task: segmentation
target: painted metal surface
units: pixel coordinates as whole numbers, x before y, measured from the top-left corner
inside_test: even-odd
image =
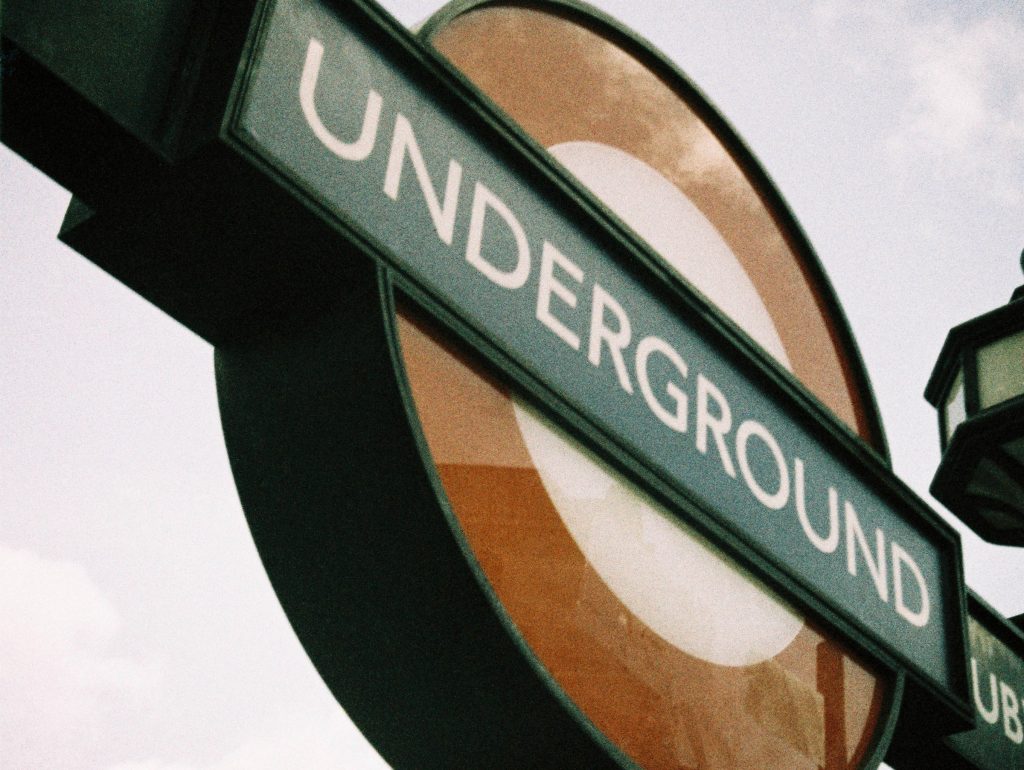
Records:
[[[697,767],[707,770],[833,770],[876,766],[900,698],[889,673],[867,661],[832,631],[807,618],[555,426],[449,335],[407,305],[399,305],[398,338],[415,408],[453,523],[484,583],[497,599],[515,634],[581,714],[639,767],[657,770]]]
[[[958,540],[827,419],[811,419],[787,381],[739,335],[665,273],[637,270],[645,250],[627,237],[585,225],[564,195],[533,168],[515,164],[479,125],[467,125],[441,100],[336,11],[305,0],[272,3],[232,128],[236,137],[410,281],[410,286],[536,388],[640,465],[684,510],[701,512],[722,532],[755,549],[786,583],[878,650],[907,668],[940,699],[956,705],[964,684]]]
[[[996,770],[1024,767],[1024,648],[1024,636],[1017,627],[1004,619],[977,597],[972,595],[969,602],[970,614],[968,625],[973,702],[978,718],[978,727],[974,730],[950,736],[944,740],[954,753],[978,770]]]
[[[576,440],[465,347],[403,302],[399,308],[398,340],[415,410],[456,532],[524,646],[585,718],[641,768],[742,770],[876,767],[898,710],[900,688],[891,671],[870,663],[834,630],[811,620]],[[786,218],[772,205],[771,186],[756,187],[741,170],[748,156],[706,123],[713,118],[681,77],[640,58],[648,51],[579,7],[549,3],[537,7],[491,1],[451,5],[426,23],[420,33],[644,241],[652,251],[869,440],[870,397],[847,378],[843,364],[857,355],[842,347],[826,289],[814,279],[813,257],[799,250],[800,236],[784,237]],[[542,311],[566,310],[554,294]]]

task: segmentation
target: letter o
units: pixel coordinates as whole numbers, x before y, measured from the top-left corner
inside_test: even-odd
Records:
[[[787,504],[790,491],[790,480],[787,466],[780,447],[775,439],[765,426],[755,420],[745,420],[736,431],[736,444],[737,458],[741,473],[748,487],[755,497],[766,507],[773,510],[780,510]],[[771,452],[779,473],[779,487],[774,493],[767,492],[753,475],[748,462],[747,448],[750,436],[757,436]]]

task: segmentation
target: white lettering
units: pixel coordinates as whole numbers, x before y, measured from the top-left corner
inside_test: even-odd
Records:
[[[883,601],[888,602],[887,568],[884,532],[879,528],[875,529],[876,545],[876,557],[872,557],[865,535],[854,507],[846,500],[844,506],[846,521],[847,566],[849,574],[856,576],[857,571],[855,543],[859,545],[879,596]]]
[[[524,285],[529,276],[531,262],[527,238],[522,226],[505,203],[501,200],[482,183],[477,182],[475,186],[466,252],[466,260],[497,285],[507,289],[518,289]],[[492,210],[502,218],[514,236],[517,248],[516,268],[507,272],[501,270],[483,257],[481,251],[485,217],[488,209]]]
[[[696,447],[703,454],[707,454],[707,437],[709,429],[714,437],[723,468],[729,477],[736,478],[736,472],[724,438],[732,426],[731,410],[723,395],[713,383],[702,375],[698,373],[697,382],[696,430]],[[709,397],[715,401],[718,408],[718,415],[713,415],[709,410]]]
[[[979,684],[978,663],[975,657],[971,657],[971,667],[973,682],[973,692],[976,709],[987,724],[996,724],[999,719],[999,706],[997,690],[998,683],[995,674],[989,674],[992,707],[987,708],[982,701]]]
[[[536,309],[536,318],[574,349],[580,350],[580,338],[551,313],[550,306],[551,294],[555,295],[570,308],[577,308],[577,298],[565,285],[558,281],[554,274],[555,263],[579,284],[582,280],[584,271],[546,240],[543,244]]]
[[[896,611],[913,625],[920,627],[925,626],[929,620],[930,604],[926,585],[920,568],[906,550],[894,541],[891,543],[892,565],[892,576],[894,592],[894,604]],[[902,568],[904,564],[909,568],[917,584],[920,597],[920,608],[915,612],[907,607],[904,601],[903,573]]]
[[[622,352],[629,344],[631,336],[631,327],[629,319],[619,302],[599,284],[595,283],[593,288],[588,356],[588,360],[596,367],[600,366],[602,341],[606,343],[614,365],[620,386],[626,392],[632,394],[633,388],[627,372]],[[613,329],[605,325],[605,309],[612,311],[618,322],[618,329]]]
[[[1020,700],[1018,694],[1010,685],[998,678],[995,673],[988,673],[989,692],[991,703],[988,707],[983,703],[980,688],[980,679],[977,659],[972,656],[970,660],[974,702],[978,713],[987,724],[994,725],[1000,721],[1000,711],[1002,715],[1002,725],[1005,736],[1015,744],[1024,743],[1024,727],[1020,715]]]
[[[822,483],[819,489],[827,489],[827,515],[823,509],[821,495],[813,496],[814,524],[807,509],[807,469],[803,460],[794,456],[791,467],[779,443],[763,422],[751,418],[740,421],[732,441],[733,416],[730,404],[716,384],[698,371],[694,394],[686,361],[668,341],[653,334],[641,338],[631,361],[643,400],[656,419],[678,435],[690,431],[689,405],[695,401],[694,444],[708,466],[710,435],[725,475],[737,479],[737,464],[750,493],[765,507],[776,512],[787,507],[795,483],[795,508],[799,525],[810,544],[821,554],[837,553],[841,542],[840,495],[835,486]],[[924,573],[909,551],[892,539],[886,552],[887,532],[875,526],[873,548],[851,501],[843,504],[847,572],[857,578],[859,561],[863,559],[881,601],[889,603],[891,573],[892,609],[910,626],[926,627],[930,618],[930,597]],[[496,286],[509,290],[521,289],[531,277],[532,261],[526,230],[509,206],[479,180],[474,183],[464,260]],[[407,159],[438,237],[448,247],[453,243],[462,194],[463,166],[450,156],[443,192],[435,185],[410,120],[400,111],[396,116],[381,190],[392,200],[398,202]],[[535,319],[573,350],[582,352],[580,295],[585,297],[584,270],[549,241],[537,239],[542,245],[535,309]],[[310,38],[299,84],[300,107],[312,132],[328,151],[345,161],[360,162],[372,156],[377,144],[384,99],[370,88],[358,136],[347,142],[326,128],[315,103],[325,48],[319,40]],[[598,282],[592,282],[586,359],[599,369],[607,352],[619,386],[627,395],[635,392],[625,357],[633,339],[631,319],[622,303]],[[984,709],[975,664],[974,700],[987,723],[996,724],[1002,709],[1004,732],[1018,743],[1024,740],[1020,698],[1010,687],[991,678],[991,708]],[[423,259],[443,259],[449,255],[424,242]],[[352,133],[357,115],[344,114],[343,131]],[[778,526],[789,526],[797,539],[790,518],[779,518]],[[428,152],[435,175],[441,160]],[[856,587],[847,586],[837,595],[846,598]],[[636,430],[648,432],[654,424],[649,422]],[[756,437],[765,449],[750,446]],[[814,444],[812,436],[797,441]],[[862,575],[856,588],[866,586]],[[327,114],[337,120],[338,109]],[[777,482],[770,471],[774,462]],[[495,219],[503,221],[507,235]]]
[[[736,435],[736,451],[741,473],[748,487],[758,501],[771,510],[781,510],[787,503],[789,498],[790,482],[787,466],[781,450],[776,440],[764,425],[754,420],[746,420],[738,427]],[[767,492],[753,474],[748,461],[748,443],[751,436],[757,436],[769,450],[777,467],[779,476],[778,489],[773,493]]]
[[[447,245],[451,245],[454,231],[456,213],[462,176],[462,167],[455,159],[450,160],[443,207],[439,201],[428,174],[427,168],[408,119],[399,112],[396,119],[390,154],[385,175],[384,191],[392,200],[397,200],[398,196],[404,157],[408,156],[412,164],[436,231],[440,239]]]
[[[1019,699],[1016,693],[1007,683],[1000,681],[1000,689],[1002,705],[1004,734],[1014,743],[1020,745],[1024,740],[1024,729],[1019,714]]]
[[[807,538],[816,549],[824,553],[833,553],[838,547],[840,534],[839,525],[839,498],[837,490],[833,487],[829,487],[828,491],[829,503],[829,528],[827,537],[821,537],[810,523],[806,508],[805,481],[805,471],[804,462],[799,458],[795,458],[794,463],[795,489],[795,506],[799,522]]]
[[[651,355],[656,352],[664,356],[672,365],[678,373],[680,378],[686,378],[688,372],[686,364],[675,350],[663,339],[649,335],[638,344],[636,352],[636,369],[637,379],[644,399],[654,415],[664,424],[676,432],[685,433],[687,429],[687,397],[675,383],[670,380],[665,384],[665,391],[675,404],[675,411],[669,411],[657,400],[650,383],[648,369],[648,361]]]
[[[382,99],[379,93],[371,89],[368,94],[367,105],[359,138],[353,142],[343,142],[327,129],[320,118],[315,105],[315,93],[324,51],[323,45],[316,38],[311,38],[308,45],[306,58],[300,81],[300,103],[307,122],[317,138],[333,153],[344,160],[353,161],[363,161],[371,154],[375,144],[382,106]]]

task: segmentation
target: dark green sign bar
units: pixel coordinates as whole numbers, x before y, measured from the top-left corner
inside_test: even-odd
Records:
[[[971,594],[969,602],[968,630],[970,649],[970,667],[973,703],[977,714],[977,729],[948,737],[944,742],[956,755],[967,763],[961,766],[986,770],[1000,770],[1024,767],[1024,654],[1024,634],[977,597]]]
[[[486,110],[470,110],[449,92],[433,90],[421,68],[403,66],[398,37],[369,21],[364,8],[346,5],[334,8],[312,0],[280,0],[268,4],[236,102],[228,134],[250,158],[286,183],[358,245],[391,267],[458,330],[505,364],[511,375],[641,468],[644,476],[696,516],[703,529],[747,550],[746,559],[888,663],[908,670],[914,680],[960,715],[967,713],[959,541],[918,499],[805,393],[677,280],[650,268],[657,258],[590,207],[586,195],[570,194],[543,162],[526,163]]]

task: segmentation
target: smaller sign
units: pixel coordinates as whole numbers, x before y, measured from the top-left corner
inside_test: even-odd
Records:
[[[952,751],[955,758],[945,765],[952,767],[954,762],[963,762],[963,767],[981,770],[1004,770],[1024,767],[1024,636],[1018,628],[974,595],[970,593],[968,625],[972,701],[977,715],[977,728],[942,739],[944,748]]]

